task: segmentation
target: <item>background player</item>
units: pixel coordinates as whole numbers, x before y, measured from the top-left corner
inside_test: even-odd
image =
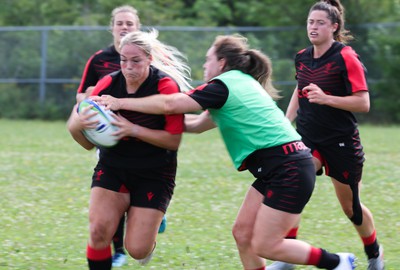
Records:
[[[305,144],[312,150],[315,166],[317,171],[324,167],[326,175],[330,176],[338,199],[345,214],[352,222],[362,241],[368,260],[368,270],[384,270],[383,249],[378,243],[372,214],[368,208],[360,202],[360,193],[364,154],[354,112],[369,112],[370,104],[365,68],[355,51],[351,47],[344,45],[353,38],[345,28],[344,9],[339,0],[319,1],[312,6],[309,12],[307,22],[307,33],[312,46],[302,50],[296,55],[295,62],[297,85],[287,110],[287,117],[292,121],[297,117],[296,126]]]

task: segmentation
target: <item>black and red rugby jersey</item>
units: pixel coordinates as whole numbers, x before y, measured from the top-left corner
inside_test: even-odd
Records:
[[[91,86],[95,86],[98,81],[106,75],[111,73],[120,69],[120,56],[113,45],[101,50],[100,50],[91,56],[86,63],[85,68],[82,75],[81,82],[78,88],[77,92],[82,93],[86,92],[86,89]]]
[[[329,106],[310,103],[306,97],[307,93],[302,91],[303,88],[311,83],[318,85],[326,94],[337,96],[347,96],[358,91],[368,91],[366,76],[366,70],[355,51],[351,47],[338,42],[334,42],[330,49],[323,55],[319,58],[313,58],[313,47],[311,46],[298,52],[295,58],[296,78],[298,85],[299,108],[296,123],[299,133],[315,143],[328,144],[344,138],[351,137],[357,127],[357,120],[352,112],[334,108]]]
[[[177,157],[177,151],[173,151],[162,148],[156,146],[132,137],[128,137],[119,141],[117,145],[109,148],[100,147],[100,162],[116,167],[131,168],[153,168],[163,166]],[[92,95],[101,95],[105,94],[113,96],[117,98],[133,98],[144,97],[156,94],[169,94],[176,93],[180,91],[178,84],[173,79],[163,72],[152,66],[151,65],[149,76],[135,94],[128,94],[126,88],[126,83],[125,78],[120,70],[107,75],[101,79],[95,87]],[[116,112],[135,124],[152,129],[159,130],[165,130],[172,134],[182,134],[184,129],[184,118],[183,114],[169,115],[163,115],[147,114],[133,111],[121,110]]]

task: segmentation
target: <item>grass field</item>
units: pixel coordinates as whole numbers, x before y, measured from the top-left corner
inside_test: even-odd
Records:
[[[90,178],[96,159],[94,152],[88,152],[75,143],[67,132],[63,122],[20,121],[0,120],[0,269],[72,269],[87,269],[85,255],[87,236],[87,220]],[[252,178],[248,172],[236,173],[216,130],[208,133],[197,135],[185,135],[180,149],[177,182],[174,196],[167,214],[168,224],[166,232],[159,235],[156,255],[151,263],[143,269],[242,269],[230,229],[239,207]],[[374,214],[379,239],[385,249],[386,270],[400,269],[400,178],[400,144],[397,140],[400,134],[400,127],[383,127],[361,126],[361,132],[367,160],[365,165],[362,196],[362,200]],[[358,269],[366,269],[366,261],[361,243],[351,224],[340,211],[329,178],[319,176],[313,197],[304,212],[298,237],[334,252],[351,251],[358,256]],[[131,258],[128,265],[121,269],[141,269]],[[313,269],[300,266],[296,269]]]

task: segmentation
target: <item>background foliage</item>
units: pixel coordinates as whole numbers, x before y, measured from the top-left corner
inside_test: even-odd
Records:
[[[131,4],[138,9],[143,26],[165,27],[170,26],[181,27],[174,30],[160,30],[160,39],[176,47],[187,55],[195,82],[202,81],[202,66],[206,50],[217,34],[226,34],[226,27],[253,27],[252,30],[240,30],[240,33],[248,37],[251,45],[265,52],[272,58],[274,67],[274,77],[278,88],[282,89],[284,98],[279,102],[280,108],[285,109],[294,87],[294,76],[293,57],[297,51],[309,45],[305,30],[305,22],[309,8],[316,1],[304,0],[300,1],[284,0],[252,0],[244,1],[222,0],[118,0],[114,1],[102,0],[50,0],[46,1],[34,0],[0,0],[0,27],[49,26],[108,26],[111,10],[118,5]],[[38,104],[38,80],[41,74],[40,65],[42,60],[41,43],[44,34],[39,31],[0,31],[0,60],[2,64],[0,68],[0,78],[8,82],[0,85],[0,117],[9,118],[19,118],[66,119],[74,101],[75,92],[86,61],[96,51],[108,45],[111,41],[111,35],[103,28],[89,31],[81,30],[66,31],[58,29],[48,32],[47,62],[46,100]],[[400,57],[400,0],[342,0],[346,8],[347,27],[355,35],[356,40],[350,44],[359,54],[368,70],[372,105],[370,114],[358,116],[361,121],[385,123],[400,123],[400,102],[396,95],[400,81],[398,64]],[[66,80],[61,83],[55,80]]]
[[[2,9],[0,11],[0,25],[5,26],[49,25],[108,25],[110,11],[118,5],[129,4],[137,8],[144,25],[206,26],[281,26],[304,25],[308,10],[316,0],[309,0],[296,1],[288,0],[249,0],[245,1],[225,0],[118,0],[111,1],[105,0],[49,0],[45,1],[37,0],[1,0]],[[341,0],[346,9],[347,24],[387,22],[397,21],[400,14],[399,0]]]

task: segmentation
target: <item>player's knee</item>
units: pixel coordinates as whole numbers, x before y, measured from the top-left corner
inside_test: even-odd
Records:
[[[153,247],[151,246],[146,246],[132,245],[126,244],[125,247],[130,256],[135,259],[138,260],[146,258],[152,251]]]
[[[257,256],[262,257],[273,260],[277,259],[277,257],[282,249],[282,241],[283,239],[272,237],[268,238],[268,241],[265,241],[265,239],[258,237],[253,237],[251,243],[251,248],[252,250]]]
[[[111,239],[106,239],[107,231],[107,227],[99,223],[93,223],[95,224],[90,224],[90,238],[93,244],[94,242],[95,246],[97,243],[103,243],[109,241],[111,241]]]
[[[250,246],[251,242],[252,230],[250,227],[245,225],[246,224],[235,223],[232,229],[232,233],[237,245],[242,246]]]

